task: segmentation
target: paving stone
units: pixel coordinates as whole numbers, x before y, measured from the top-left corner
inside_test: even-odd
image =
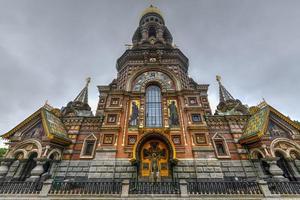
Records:
[[[237,172],[236,171],[235,176],[240,177],[246,177],[246,174],[242,172]]]
[[[221,168],[223,172],[229,172],[229,168],[225,167],[223,167]]]
[[[194,172],[195,171],[194,167],[184,167],[183,170],[185,172]]]
[[[198,167],[196,168],[197,172],[203,172],[203,167]]]
[[[211,178],[221,179],[225,178],[224,177],[223,173],[210,173]]]
[[[83,167],[85,167],[90,166],[90,162],[85,162],[87,161],[83,162],[80,162],[78,165],[78,166]]]
[[[214,168],[212,167],[203,167],[203,171],[206,172],[214,172]]]
[[[232,161],[232,166],[238,166],[236,167],[242,166],[242,163],[239,161]]]
[[[217,172],[222,172],[222,171],[221,167],[214,167],[214,171]]]
[[[207,163],[208,166],[220,166],[220,162],[216,160],[208,160]]]
[[[251,167],[246,167],[243,169],[247,172],[250,172],[255,170]]]
[[[233,164],[229,161],[222,161],[221,164],[221,166],[228,167],[229,167]]]
[[[258,175],[254,172],[247,172],[246,175],[248,177],[256,177]]]
[[[225,171],[224,176],[229,177],[234,177],[236,175],[234,173],[230,172],[226,172]]]
[[[187,173],[178,173],[178,178],[182,179],[183,178],[190,178],[189,174]]]
[[[197,178],[201,178],[199,179],[204,178],[211,178],[210,173],[197,173]]]
[[[206,161],[198,160],[200,161],[196,161],[196,165],[199,166],[207,166],[207,162]]]
[[[243,166],[247,167],[251,167],[254,165],[250,162],[252,161],[249,161],[243,160],[242,163]]]
[[[132,174],[130,173],[121,173],[120,176],[120,178],[132,178]]]

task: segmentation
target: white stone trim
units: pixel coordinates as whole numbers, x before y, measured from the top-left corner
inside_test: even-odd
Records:
[[[42,146],[40,142],[38,140],[34,139],[29,139],[27,140],[26,140],[18,144],[11,150],[9,152],[7,155],[7,158],[14,158],[15,152],[16,152],[21,149],[23,149],[26,153],[22,152],[24,153],[24,158],[27,159],[29,154],[32,152],[36,152],[38,154],[37,157],[37,158],[41,158],[42,154]],[[30,151],[26,151],[25,149],[21,148],[20,147],[24,145],[26,145],[27,144],[33,144],[35,145],[37,149],[34,149]]]
[[[289,152],[287,149],[287,152],[281,149],[277,148],[275,148],[275,145],[282,142],[282,143],[286,143],[292,146],[297,150],[300,151],[300,145],[293,141],[289,139],[285,138],[278,138],[274,140],[273,140],[270,146],[270,151],[272,156],[275,157],[276,157],[275,155],[276,151],[278,151],[282,152],[285,158],[289,157]]]
[[[212,136],[212,141],[214,148],[215,153],[218,159],[219,158],[231,158],[231,156],[226,140],[223,136],[218,133],[215,133],[213,137]],[[222,141],[223,145],[225,149],[224,149],[226,153],[226,155],[219,155],[217,150],[215,141],[218,141],[216,140]],[[221,138],[216,138],[216,137],[220,137]]]

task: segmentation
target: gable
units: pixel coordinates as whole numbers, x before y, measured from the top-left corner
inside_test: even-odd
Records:
[[[59,117],[58,117],[53,113],[44,107],[42,107],[10,131],[1,136],[1,137],[9,140],[13,139],[17,137],[20,138],[25,137],[27,138],[31,136],[34,137],[38,137],[43,138],[41,137],[45,135],[49,140],[60,143],[64,144],[68,144],[72,141],[68,138],[66,130],[63,123],[61,121]]]
[[[295,133],[292,132],[299,132],[300,128],[298,125],[288,118],[272,107],[266,104],[263,108],[259,108],[257,112],[251,116],[244,130],[244,133],[239,140],[241,144],[248,144],[256,142],[262,137],[267,134],[270,134],[271,137],[288,137]]]
[[[34,138],[41,139],[45,134],[43,126],[41,120],[37,120],[32,123],[30,123],[25,127],[21,129],[15,133],[10,136],[10,138],[18,139],[20,140],[24,140],[30,138]]]

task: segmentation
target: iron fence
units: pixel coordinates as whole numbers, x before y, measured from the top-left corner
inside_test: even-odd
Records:
[[[132,180],[130,181],[129,190],[129,194],[180,194],[180,185],[178,181],[157,182],[138,181]]]
[[[117,195],[121,194],[122,188],[122,182],[120,181],[103,181],[99,182],[53,182],[50,189],[49,194],[98,194]]]
[[[189,181],[187,185],[188,193],[194,195],[202,194],[203,195],[222,195],[226,194],[241,195],[262,195],[262,193],[259,186],[257,182],[252,182],[244,181],[238,182],[230,181],[232,182],[226,181]]]
[[[300,182],[294,181],[290,181],[292,182],[268,182],[268,187],[272,194],[300,194]]]
[[[39,194],[43,186],[43,183],[41,182],[18,182],[13,181],[9,182],[0,182],[0,194]]]

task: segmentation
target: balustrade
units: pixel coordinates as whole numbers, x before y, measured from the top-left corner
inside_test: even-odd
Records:
[[[249,195],[247,194],[256,195],[261,195],[262,193],[257,182],[249,182],[243,181],[237,182],[231,181],[233,182],[225,181],[205,181],[207,182],[201,181],[189,181],[187,185],[188,190],[189,194],[193,194],[195,195],[199,194],[208,195],[223,195],[227,194],[227,195],[231,194],[236,195]]]
[[[41,182],[0,182],[0,194],[39,194],[43,186],[43,183]]]
[[[129,193],[130,194],[180,194],[180,186],[178,181],[158,182],[152,182],[138,181],[132,180],[131,182],[130,180]]]
[[[111,194],[121,194],[122,188],[122,182],[120,181],[106,181],[104,182],[53,182],[50,190],[49,194]]]
[[[300,182],[295,181],[293,182],[268,182],[268,187],[272,194],[300,194]]]

